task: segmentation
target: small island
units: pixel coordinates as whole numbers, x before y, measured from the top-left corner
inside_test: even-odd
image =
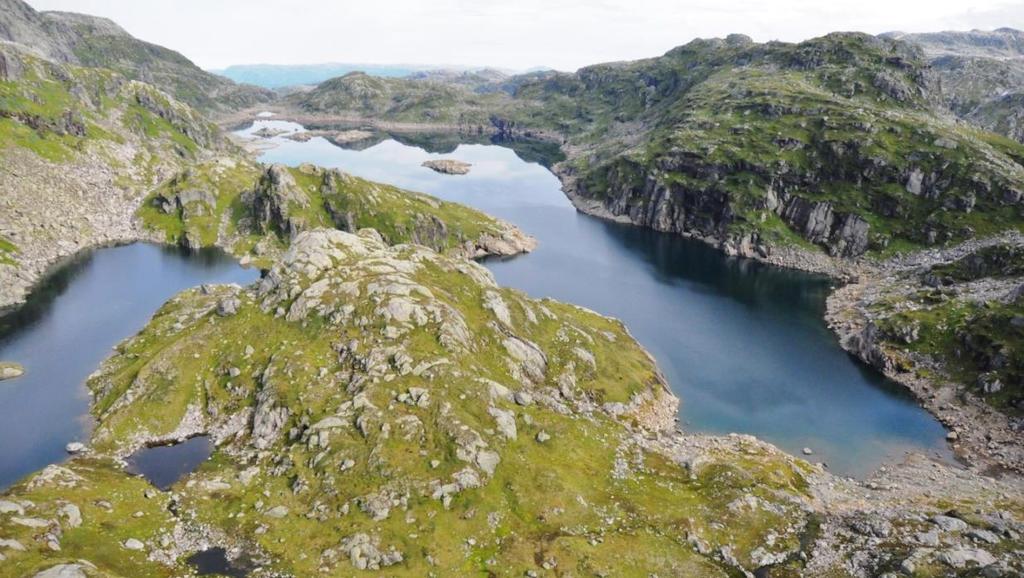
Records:
[[[11,362],[0,362],[0,381],[20,377],[25,373],[24,367],[19,364]]]
[[[471,164],[466,162],[450,159],[443,159],[439,160],[431,160],[423,162],[422,166],[429,168],[439,173],[457,175],[463,175],[469,172]]]
[[[264,127],[252,133],[256,136],[263,138],[272,138],[290,132],[284,129]]]

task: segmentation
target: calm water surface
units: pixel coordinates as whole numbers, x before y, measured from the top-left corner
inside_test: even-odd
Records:
[[[821,318],[830,282],[820,277],[728,257],[697,241],[597,219],[576,212],[561,192],[558,179],[538,163],[524,161],[511,149],[493,145],[437,143],[420,136],[413,146],[388,139],[361,150],[346,150],[318,137],[302,144],[279,136],[270,141],[277,146],[263,152],[263,161],[296,165],[308,161],[472,206],[515,223],[540,241],[538,249],[527,256],[485,262],[501,284],[519,288],[534,296],[570,301],[624,320],[633,334],[653,353],[681,401],[680,417],[687,429],[721,434],[735,432],[754,434],[796,454],[807,446],[835,472],[859,476],[911,450],[950,456],[941,425],[893,385],[843,352]],[[420,166],[424,159],[453,158],[473,163],[468,176],[442,175]],[[279,121],[261,121],[239,133],[245,135],[265,126],[298,130],[300,126]]]
[[[213,446],[208,436],[198,436],[180,443],[144,448],[139,450],[128,459],[128,470],[132,473],[142,475],[153,485],[162,490],[167,490],[184,475],[192,472],[211,455]]]
[[[235,261],[219,251],[206,250],[188,255],[176,249],[140,244],[100,249],[78,256],[51,275],[30,297],[26,305],[0,319],[0,360],[20,362],[27,369],[24,377],[0,382],[0,488],[65,457],[64,445],[74,440],[87,441],[89,397],[84,384],[88,375],[95,371],[114,345],[140,330],[164,301],[183,289],[206,283],[250,283],[258,277],[258,271],[242,269]]]

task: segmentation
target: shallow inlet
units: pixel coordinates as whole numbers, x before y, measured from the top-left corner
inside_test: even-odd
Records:
[[[548,151],[518,144],[517,151],[488,144],[460,144],[451,136],[416,135],[403,143],[390,139],[359,143],[362,150],[343,149],[319,137],[300,143],[281,136],[268,140],[276,146],[262,152],[262,161],[296,165],[306,162],[342,169],[356,175],[470,205],[516,224],[539,239],[539,248],[529,255],[485,262],[500,284],[519,288],[536,297],[553,297],[622,319],[637,338],[655,357],[682,402],[679,415],[684,429],[719,434],[734,432],[753,434],[798,455],[807,446],[815,453],[807,459],[825,462],[836,474],[863,475],[910,450],[951,458],[942,426],[898,387],[845,353],[821,319],[831,283],[822,277],[726,256],[700,242],[636,227],[603,221],[576,212],[562,193],[558,179],[540,164]],[[420,166],[424,160],[454,158],[473,164],[468,175],[443,175]],[[263,127],[302,130],[296,123],[262,120],[238,133],[247,136]]]
[[[206,283],[250,283],[259,276],[256,270],[245,270],[227,255],[215,249],[189,253],[177,249],[140,243],[126,246],[97,249],[83,253],[57,268],[32,292],[26,304],[0,319],[0,359],[19,362],[27,368],[24,377],[0,382],[0,490],[26,475],[65,458],[65,444],[74,440],[87,441],[90,424],[86,379],[110,353],[113,346],[140,330],[167,299],[184,289]]]

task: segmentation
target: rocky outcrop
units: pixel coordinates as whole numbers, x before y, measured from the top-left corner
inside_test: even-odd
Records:
[[[781,217],[806,239],[815,244],[824,245],[832,256],[845,257],[856,257],[862,255],[869,247],[869,224],[860,215],[836,212],[829,201],[812,201],[793,195],[786,195],[780,203],[777,210]]]
[[[251,209],[252,222],[258,233],[279,233],[286,239],[292,238],[307,226],[305,219],[301,215],[301,211],[309,206],[309,198],[298,185],[288,169],[282,165],[272,165],[264,171],[252,192],[247,195],[247,201]]]

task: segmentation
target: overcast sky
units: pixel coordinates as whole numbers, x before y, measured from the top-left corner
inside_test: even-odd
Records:
[[[330,62],[488,65],[514,69],[544,66],[567,70],[598,62],[655,56],[697,37],[716,37],[739,31],[759,41],[776,40],[797,41],[839,29],[879,33],[892,30],[915,31],[1009,27],[1024,28],[1024,3],[1017,0],[428,0],[28,0],[38,10],[66,10],[110,17],[136,37],[178,50],[206,69],[245,63],[313,63]]]

